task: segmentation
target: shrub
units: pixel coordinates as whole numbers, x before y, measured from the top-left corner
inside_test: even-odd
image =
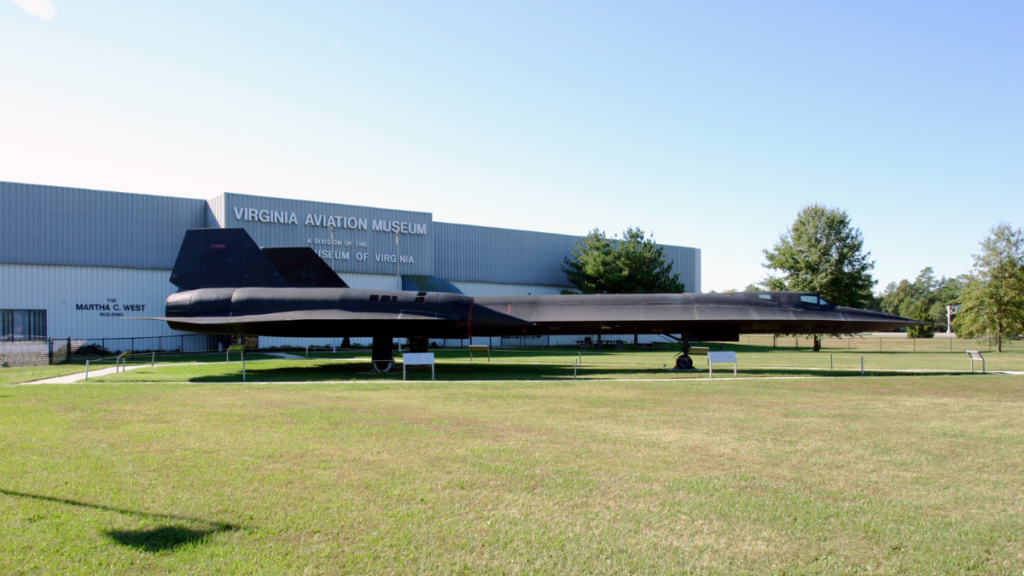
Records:
[[[112,352],[101,345],[97,344],[89,344],[81,347],[73,354],[85,356],[96,356],[105,357],[114,355]]]

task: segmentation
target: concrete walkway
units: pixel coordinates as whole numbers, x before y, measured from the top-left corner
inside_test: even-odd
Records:
[[[86,380],[86,373],[84,372],[36,381],[21,383],[24,384],[63,384],[79,382]],[[98,377],[116,373],[119,369],[115,367],[100,369],[91,369],[88,373],[88,377]],[[131,370],[149,367],[148,365],[130,365],[123,367],[123,370]],[[169,366],[172,364],[160,364],[153,367]]]
[[[304,358],[304,357],[288,353],[280,352],[259,352],[260,354],[273,356],[278,357],[284,359],[300,359]]]
[[[79,382],[85,380],[86,376],[84,371],[80,373],[23,383],[21,384],[66,384]],[[111,367],[100,369],[91,369],[88,374],[90,378],[103,376],[116,373],[118,368]],[[281,352],[260,352],[260,354],[273,356],[285,359],[304,359],[300,356]],[[151,366],[144,365],[129,365],[122,368],[125,370],[132,370]],[[184,363],[166,364],[157,364],[152,367],[176,366],[180,366],[194,363]],[[250,360],[251,363],[259,360]]]

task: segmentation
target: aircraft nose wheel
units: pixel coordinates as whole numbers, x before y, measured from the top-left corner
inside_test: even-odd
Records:
[[[693,361],[691,357],[687,356],[679,356],[676,360],[676,368],[682,370],[693,370]]]
[[[695,370],[693,364],[693,360],[689,355],[689,351],[691,350],[691,346],[689,342],[681,339],[682,350],[678,356],[677,354],[675,368],[677,370],[685,370],[690,371]]]
[[[373,367],[376,372],[388,372],[394,367],[395,363],[394,361],[375,361],[371,363]]]

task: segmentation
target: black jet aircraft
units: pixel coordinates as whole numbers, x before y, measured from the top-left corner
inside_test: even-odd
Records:
[[[429,338],[461,338],[522,335],[661,334],[683,343],[683,354],[677,359],[678,368],[692,368],[692,359],[687,355],[690,341],[738,341],[739,334],[834,334],[886,330],[920,324],[902,317],[834,305],[812,293],[784,292],[515,296],[471,297],[460,294],[349,288],[311,248],[259,248],[243,229],[201,229],[187,231],[170,279],[180,290],[167,298],[165,316],[151,319],[166,321],[172,329],[199,333],[291,337],[369,337],[373,339],[372,360],[375,369],[386,371],[394,364],[392,339],[405,337],[413,351],[426,351]]]

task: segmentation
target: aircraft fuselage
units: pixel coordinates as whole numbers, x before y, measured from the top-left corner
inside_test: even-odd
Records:
[[[567,334],[672,334],[684,340],[736,340],[741,333],[849,333],[892,329],[915,324],[907,319],[881,313],[831,305],[810,294],[787,292],[708,294],[646,294],[471,297],[458,294],[336,288],[249,288],[205,288],[175,293],[168,298],[165,318],[172,329],[213,334],[245,334],[287,337],[399,337],[464,338],[483,336]]]

